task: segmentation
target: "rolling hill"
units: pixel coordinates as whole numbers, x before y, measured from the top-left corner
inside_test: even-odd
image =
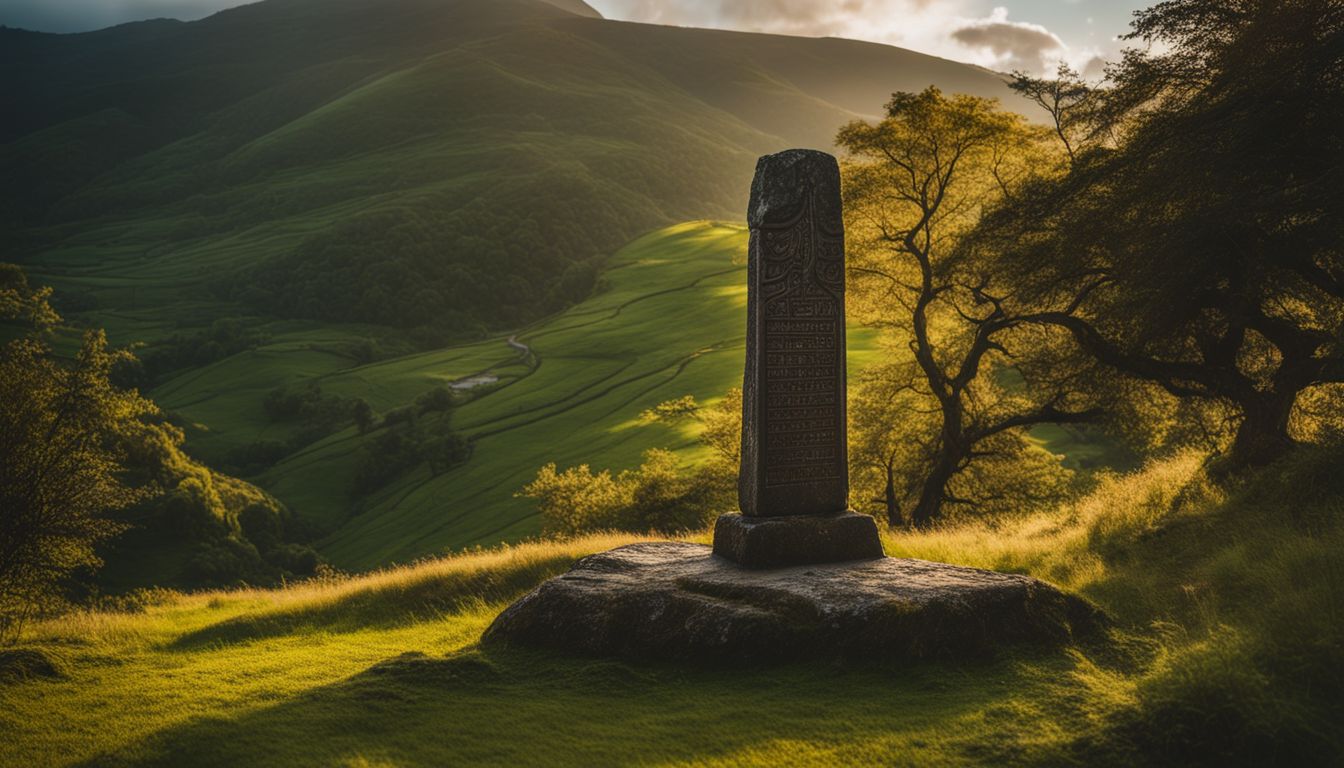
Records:
[[[385,425],[362,433],[346,419],[337,431],[291,452],[249,479],[281,499],[310,527],[318,550],[341,569],[361,570],[443,552],[527,539],[541,532],[533,501],[513,495],[547,462],[617,471],[636,467],[647,449],[668,448],[691,465],[704,459],[695,423],[642,422],[639,414],[658,403],[686,395],[711,403],[741,381],[744,344],[746,228],[742,225],[702,221],[670,226],[639,238],[609,258],[600,291],[579,305],[508,335],[370,362],[361,362],[349,353],[367,329],[295,320],[270,324],[264,344],[174,377],[149,394],[188,425],[189,447],[213,465],[229,468],[230,457],[250,446],[292,442],[301,425],[271,420],[262,404],[278,385],[300,392],[317,386],[326,397],[366,399],[380,420],[411,407],[423,395],[445,385],[468,386],[452,416],[452,427],[473,442],[470,461],[438,475],[420,461],[373,494],[354,494],[352,481],[362,461],[391,427]],[[1100,447],[1069,430],[1057,428],[1041,432],[1039,441],[1051,452],[1083,455]],[[849,361],[853,372],[877,359],[876,335],[868,329],[850,328]]]
[[[691,463],[701,458],[692,427],[640,423],[640,412],[660,402],[688,394],[711,401],[740,382],[745,308],[745,227],[695,221],[651,233],[611,256],[600,292],[582,304],[509,336],[358,365],[342,352],[350,339],[336,329],[305,323],[277,326],[266,344],[174,378],[151,392],[157,403],[200,426],[191,437],[194,449],[218,465],[237,449],[260,441],[289,439],[291,426],[271,422],[260,404],[279,383],[299,388],[317,384],[325,395],[366,398],[380,416],[406,407],[434,387],[487,375],[497,380],[470,392],[472,399],[454,410],[453,427],[474,442],[468,463],[436,476],[422,463],[367,498],[352,494],[350,480],[364,451],[384,430],[362,434],[351,425],[294,453],[254,478],[323,533],[317,547],[340,568],[361,569],[450,550],[526,538],[541,532],[532,501],[513,496],[547,462],[624,470],[638,464],[643,450],[670,447]],[[856,329],[851,340],[851,363],[862,366],[872,348],[868,333]],[[668,319],[694,316],[694,328]],[[510,340],[529,348],[525,360]]]
[[[946,90],[1009,97],[1000,76],[969,66],[875,44],[654,26],[604,20],[580,0],[264,0],[190,23],[156,20],[68,36],[0,28],[0,99],[16,107],[0,128],[0,258],[22,263],[36,282],[56,287],[58,308],[78,325],[106,328],[114,344],[145,343],[146,372],[135,381],[186,426],[192,455],[256,482],[291,507],[325,555],[344,568],[364,568],[441,551],[524,538],[540,530],[529,504],[512,495],[547,461],[625,469],[648,447],[669,446],[696,460],[693,435],[634,423],[641,409],[680,394],[713,400],[740,378],[743,229],[732,225],[676,222],[739,218],[756,156],[788,146],[828,146],[841,123],[878,111],[891,92],[938,84]],[[306,434],[304,425],[271,419],[264,405],[278,388],[320,388],[325,398],[366,400],[379,418],[408,407],[432,388],[484,374],[498,378],[455,411],[453,428],[474,441],[470,462],[440,475],[420,465],[372,493],[352,493],[350,477],[380,430]],[[525,361],[506,341],[515,331],[532,352]]]
[[[877,111],[892,91],[938,84],[948,90],[1008,96],[997,74],[881,45],[641,25],[603,20],[580,2],[549,4],[531,0],[265,0],[190,23],[158,20],[70,36],[0,29],[1,95],[14,117],[0,126],[0,224],[6,231],[3,259],[25,262],[34,275],[61,288],[71,308],[161,315],[176,329],[236,315],[362,321],[422,332],[429,342],[524,324],[585,297],[603,257],[648,229],[688,219],[737,217],[756,156],[790,145],[826,147],[842,122]],[[121,338],[155,341],[155,328],[146,325]]]

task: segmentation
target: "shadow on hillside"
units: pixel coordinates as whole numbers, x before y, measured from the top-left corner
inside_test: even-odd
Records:
[[[1036,737],[996,726],[1001,735],[985,738],[985,717],[1007,727],[1040,678],[1009,662],[962,668],[934,665],[896,670],[851,669],[828,666],[726,670],[634,665],[613,661],[556,657],[521,651],[470,648],[443,658],[410,653],[387,659],[343,681],[319,687],[293,699],[230,718],[201,718],[159,732],[117,753],[100,755],[81,766],[364,765],[595,765],[732,760],[737,756],[778,763],[803,744],[844,762],[847,754],[867,762],[891,759],[937,762],[955,758],[1014,762]],[[1060,675],[1067,673],[1067,660],[1059,657],[1042,661]],[[978,733],[960,732],[950,724],[976,722]]]
[[[457,613],[470,606],[510,602],[545,580],[568,570],[579,556],[562,551],[549,556],[520,557],[512,561],[481,568],[447,568],[437,571],[410,571],[405,578],[390,578],[367,585],[354,585],[287,606],[230,618],[182,635],[167,647],[173,650],[188,651],[215,644],[243,642],[317,630],[335,633],[351,632],[372,628],[389,628],[444,614]]]

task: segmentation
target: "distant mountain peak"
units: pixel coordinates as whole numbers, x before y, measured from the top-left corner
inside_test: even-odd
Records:
[[[541,0],[546,3],[578,16],[601,19],[602,15],[583,0]]]

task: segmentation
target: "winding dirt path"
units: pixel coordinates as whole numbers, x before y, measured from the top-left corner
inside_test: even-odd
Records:
[[[517,351],[522,359],[526,359],[532,352],[529,346],[518,341],[516,334],[510,336],[506,342],[509,346]]]

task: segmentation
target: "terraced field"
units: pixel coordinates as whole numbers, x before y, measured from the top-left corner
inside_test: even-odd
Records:
[[[612,256],[602,289],[588,301],[515,334],[531,351],[526,357],[504,337],[358,366],[339,352],[341,343],[358,336],[360,329],[275,326],[269,344],[171,380],[152,394],[158,402],[201,426],[191,436],[193,450],[208,456],[261,439],[284,439],[287,428],[269,423],[260,405],[267,392],[281,383],[318,382],[324,393],[364,398],[380,413],[408,404],[431,388],[488,372],[500,381],[471,390],[476,397],[455,411],[454,428],[475,440],[471,461],[436,478],[422,465],[370,498],[352,501],[349,484],[363,445],[377,433],[362,436],[352,427],[302,449],[256,479],[303,517],[330,532],[318,547],[341,568],[364,568],[453,549],[524,539],[540,531],[530,500],[512,496],[545,462],[622,469],[636,465],[647,448],[668,447],[692,463],[700,458],[693,427],[642,423],[638,414],[658,402],[686,394],[712,401],[740,381],[745,321],[745,230],[742,226],[699,221],[673,226],[644,236]],[[873,349],[870,333],[851,333],[851,366],[861,365]]]

